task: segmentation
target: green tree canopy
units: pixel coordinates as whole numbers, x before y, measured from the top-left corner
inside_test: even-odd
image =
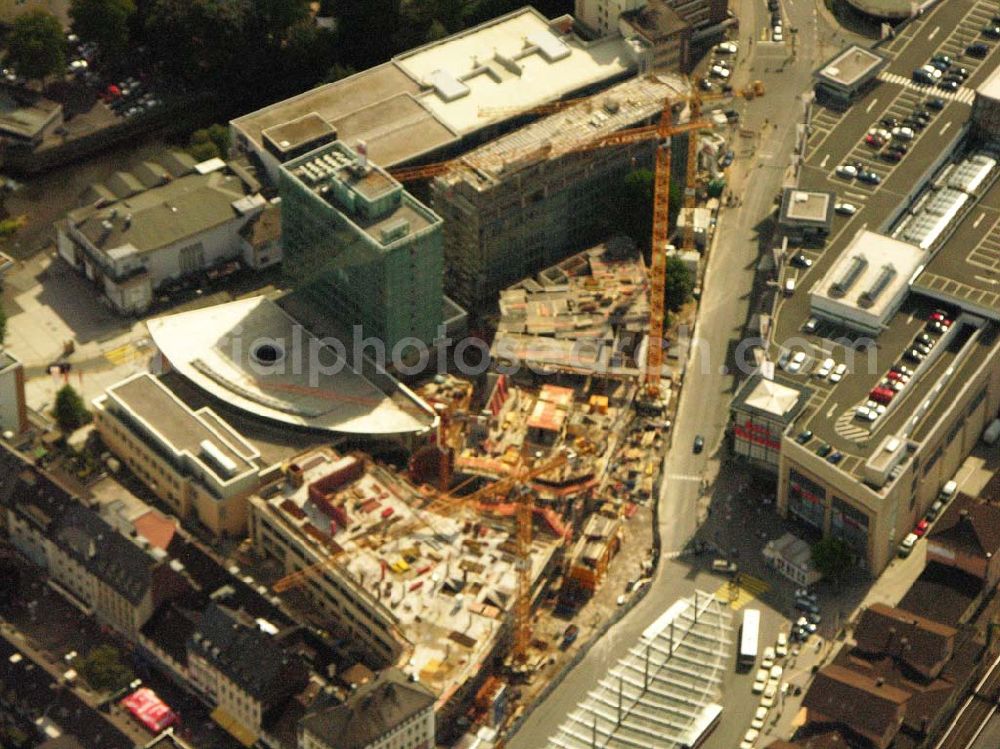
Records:
[[[853,556],[849,547],[844,541],[831,537],[827,537],[813,545],[811,553],[812,562],[818,572],[828,579],[838,584],[846,580],[849,575],[854,563]]]
[[[15,19],[8,37],[8,59],[19,74],[29,79],[42,80],[48,76],[64,71],[65,65],[65,41],[61,24],[55,16],[43,9],[35,9],[26,12]]]
[[[105,61],[119,62],[129,46],[129,24],[136,11],[135,0],[71,0],[69,10],[73,30],[83,40],[95,42],[98,46],[98,52]]]
[[[57,392],[54,407],[54,415],[57,423],[63,432],[71,432],[89,422],[90,415],[79,393],[71,386],[66,384]]]
[[[121,662],[119,652],[112,645],[99,645],[78,660],[76,666],[78,671],[93,689],[103,691],[113,691],[126,686],[133,680],[134,675],[131,669]]]
[[[679,257],[668,257],[666,263],[666,274],[664,291],[666,308],[672,312],[678,311],[691,297],[695,284],[695,278],[689,267]]]

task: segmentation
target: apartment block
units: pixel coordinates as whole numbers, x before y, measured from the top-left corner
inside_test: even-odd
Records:
[[[414,198],[383,169],[370,163],[364,150],[357,152],[338,141],[283,164],[279,184],[282,197],[282,235],[287,259],[286,272],[296,285],[309,288],[313,298],[346,326],[361,325],[365,336],[373,336],[383,341],[388,352],[410,337],[424,343],[432,343],[444,318],[442,232],[441,218]]]
[[[307,715],[300,723],[298,749],[432,749],[435,745],[434,696],[426,687],[408,677],[398,669],[390,668],[381,672],[376,679],[355,689],[344,703],[317,710]]]
[[[23,366],[21,362],[9,352],[0,347],[0,432],[10,431],[16,435],[24,432],[28,427],[27,408],[24,387],[25,382]]]
[[[651,166],[655,144],[652,140],[614,146],[588,147],[617,131],[652,122],[662,111],[665,98],[686,91],[686,84],[677,77],[639,78],[609,88],[605,96],[564,109],[469,153],[463,161],[467,166],[436,178],[432,186],[432,206],[444,220],[445,291],[467,309],[494,303],[501,289],[603,239],[609,229],[600,207],[608,185],[622,180],[631,170]]]
[[[269,623],[213,601],[204,610],[187,644],[187,664],[190,683],[212,703],[216,705],[213,717],[217,722],[229,724],[230,733],[252,744],[260,736],[265,714],[304,688],[309,678],[309,671],[304,662],[284,649],[275,636],[279,630]]]
[[[193,411],[149,373],[139,373],[111,387],[93,402],[96,428],[107,446],[162,500],[182,518],[195,519],[216,535],[240,535],[246,530],[246,498],[260,486],[260,453],[209,407]]]
[[[577,20],[592,33],[602,36],[617,34],[619,30],[619,18],[623,16],[636,15],[646,12],[651,20],[658,14],[669,12],[669,16],[675,17],[691,29],[701,31],[725,22],[728,17],[728,0],[576,0],[574,13]]]

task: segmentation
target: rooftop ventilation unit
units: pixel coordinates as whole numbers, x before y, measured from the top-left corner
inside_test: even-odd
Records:
[[[225,478],[229,478],[236,473],[237,469],[236,463],[222,452],[214,443],[207,439],[200,442],[201,453],[213,463],[222,473]]]
[[[861,307],[866,308],[872,307],[877,301],[879,297],[895,277],[898,273],[892,264],[886,264],[882,268],[875,282],[865,291],[859,297],[858,302]]]
[[[850,264],[848,268],[844,273],[830,288],[830,297],[839,298],[845,296],[851,288],[857,281],[868,266],[868,260],[860,255],[857,255],[850,259]]]
[[[410,229],[410,221],[402,218],[383,226],[380,233],[382,242],[387,244],[403,237],[409,233]]]

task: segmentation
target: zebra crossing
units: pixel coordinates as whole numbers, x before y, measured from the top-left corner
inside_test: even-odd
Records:
[[[739,574],[736,578],[722,585],[715,593],[715,597],[721,602],[730,606],[733,610],[737,611],[753,601],[766,595],[771,589],[771,585],[765,581],[747,574]]]
[[[882,70],[878,75],[878,79],[886,83],[890,83],[914,90],[927,95],[971,105],[975,97],[975,90],[963,86],[953,92],[947,91],[915,82],[911,79],[898,74]]]
[[[834,426],[836,433],[845,439],[855,442],[863,442],[870,438],[871,434],[870,429],[855,418],[855,412],[853,408],[846,411],[838,416]]]

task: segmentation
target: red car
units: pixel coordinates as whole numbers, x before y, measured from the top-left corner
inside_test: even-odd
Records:
[[[874,134],[870,134],[865,137],[865,143],[873,148],[880,149],[886,142],[880,137]]]
[[[920,520],[913,531],[918,537],[922,537],[927,531],[929,527],[929,521],[925,518]]]
[[[891,389],[882,387],[877,387],[869,392],[869,398],[877,403],[888,404],[893,398],[896,392]]]
[[[931,313],[928,319],[930,321],[947,322],[950,326],[951,320],[947,317],[946,313],[941,310],[936,310]]]
[[[888,380],[901,382],[905,384],[909,381],[910,377],[899,372],[893,371],[889,371],[886,376]]]

